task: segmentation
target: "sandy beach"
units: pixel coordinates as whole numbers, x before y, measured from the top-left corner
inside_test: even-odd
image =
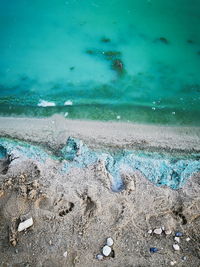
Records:
[[[21,154],[10,162],[1,160],[0,189],[0,241],[1,249],[0,254],[1,266],[128,266],[138,267],[182,266],[188,266],[199,267],[200,261],[199,241],[200,221],[200,173],[193,174],[184,186],[177,191],[165,186],[157,187],[152,183],[139,171],[131,171],[124,168],[121,174],[124,185],[124,189],[117,193],[112,191],[112,178],[105,161],[99,160],[91,164],[80,166],[75,164],[81,157],[82,149],[77,149],[68,172],[62,172],[63,164],[69,161],[49,158],[44,161],[26,157]],[[199,128],[184,128],[135,124],[118,122],[104,122],[67,120],[60,116],[54,116],[50,118],[39,119],[31,118],[0,118],[0,136],[17,140],[25,141],[29,144],[38,144],[55,153],[64,146],[68,137],[81,139],[91,150],[105,151],[128,149],[133,151],[137,149],[154,152],[186,154],[199,153],[200,149],[200,133]],[[31,226],[19,232],[19,224],[33,219]],[[106,241],[110,237],[114,243],[107,247],[108,256],[104,256]]]

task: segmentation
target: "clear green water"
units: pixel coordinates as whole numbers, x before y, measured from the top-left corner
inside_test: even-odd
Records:
[[[7,115],[49,116],[55,113],[62,113],[71,118],[106,120],[128,120],[136,122],[159,123],[182,125],[200,125],[200,0],[171,0],[167,1],[157,0],[90,0],[86,1],[78,0],[31,0],[0,0],[0,115]],[[53,102],[54,106],[42,107],[37,105],[43,101]],[[64,105],[65,101],[71,100],[73,105]]]

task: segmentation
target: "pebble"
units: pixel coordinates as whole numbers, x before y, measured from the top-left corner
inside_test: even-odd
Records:
[[[110,255],[111,251],[111,248],[107,245],[104,246],[102,251],[104,256],[106,256],[106,257]]]
[[[150,252],[153,253],[159,252],[158,251],[158,249],[154,247],[152,247],[151,249],[150,247]]]
[[[106,239],[108,240],[106,242],[107,246],[109,246],[109,247],[113,245],[114,243],[113,239],[110,237]]]
[[[187,243],[188,242],[191,240],[188,236],[186,239]]]
[[[173,244],[173,247],[175,251],[179,251],[180,249],[179,245],[177,244]]]
[[[182,259],[184,261],[188,258],[185,256],[183,256]]]
[[[158,235],[160,235],[162,233],[162,229],[160,228],[156,228],[155,230],[154,228],[154,233]]]
[[[180,237],[175,237],[174,240],[179,243],[180,243]]]
[[[176,232],[175,235],[177,237],[182,237],[183,235],[183,233],[181,232]]]
[[[174,266],[176,263],[176,261],[171,261],[170,264],[172,266]]]
[[[150,230],[149,229],[148,234],[152,234],[152,232],[154,231]]]
[[[101,260],[103,260],[103,255],[101,254],[97,254],[96,257],[96,259]]]
[[[20,223],[18,227],[18,232],[20,232],[32,226],[33,225],[33,221],[32,217]]]
[[[168,235],[169,235],[173,232],[170,230],[165,230],[165,234]]]
[[[63,254],[64,257],[66,258],[68,254],[66,250]]]

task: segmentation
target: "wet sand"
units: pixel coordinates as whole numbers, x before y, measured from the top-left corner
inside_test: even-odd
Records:
[[[132,172],[124,170],[122,175],[125,186],[121,192],[115,193],[111,190],[111,178],[104,161],[99,161],[81,168],[74,165],[68,173],[60,172],[62,162],[56,159],[50,158],[44,162],[19,156],[9,164],[7,169],[0,173],[0,256],[1,266],[44,266],[48,267],[73,266],[117,266],[149,267],[172,266],[187,267],[185,266],[199,267],[200,263],[199,245],[200,217],[200,173],[194,174],[180,190],[173,190],[167,187],[157,187],[149,181],[138,171]],[[161,149],[170,153],[174,151],[188,154],[200,151],[200,134],[198,128],[181,128],[111,122],[77,121],[66,120],[58,115],[51,118],[40,119],[24,118],[0,118],[0,136],[8,137],[45,145],[52,149],[61,148],[69,136],[81,139],[90,147],[94,149],[102,149],[127,148],[157,151]],[[114,243],[111,247],[112,253],[100,260],[96,258],[96,254],[102,254],[102,249],[106,242],[106,237],[112,237]],[[17,231],[19,224],[29,218],[33,218],[33,226],[21,232]],[[182,232],[179,242],[174,239],[176,232]],[[149,230],[161,229],[161,234],[148,233]],[[180,248],[176,252],[172,246],[176,244]],[[159,250],[154,253],[150,252],[151,247]]]

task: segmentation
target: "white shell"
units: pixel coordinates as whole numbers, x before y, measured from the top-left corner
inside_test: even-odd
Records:
[[[186,239],[187,243],[188,242],[191,240],[188,236]]]
[[[160,228],[156,228],[155,230],[154,228],[154,233],[158,235],[160,235],[162,233],[162,229]]]
[[[150,230],[149,229],[148,234],[152,234],[152,232],[154,231]]]
[[[108,238],[107,239],[106,243],[108,246],[112,246],[114,243],[113,239],[110,237]]]
[[[32,226],[33,225],[33,221],[32,217],[20,223],[18,227],[18,232],[20,232]]]
[[[111,251],[111,248],[107,245],[104,246],[102,251],[104,256],[106,256],[106,257],[110,255]]]
[[[179,251],[180,249],[179,245],[177,244],[173,244],[173,246],[174,250]]]

